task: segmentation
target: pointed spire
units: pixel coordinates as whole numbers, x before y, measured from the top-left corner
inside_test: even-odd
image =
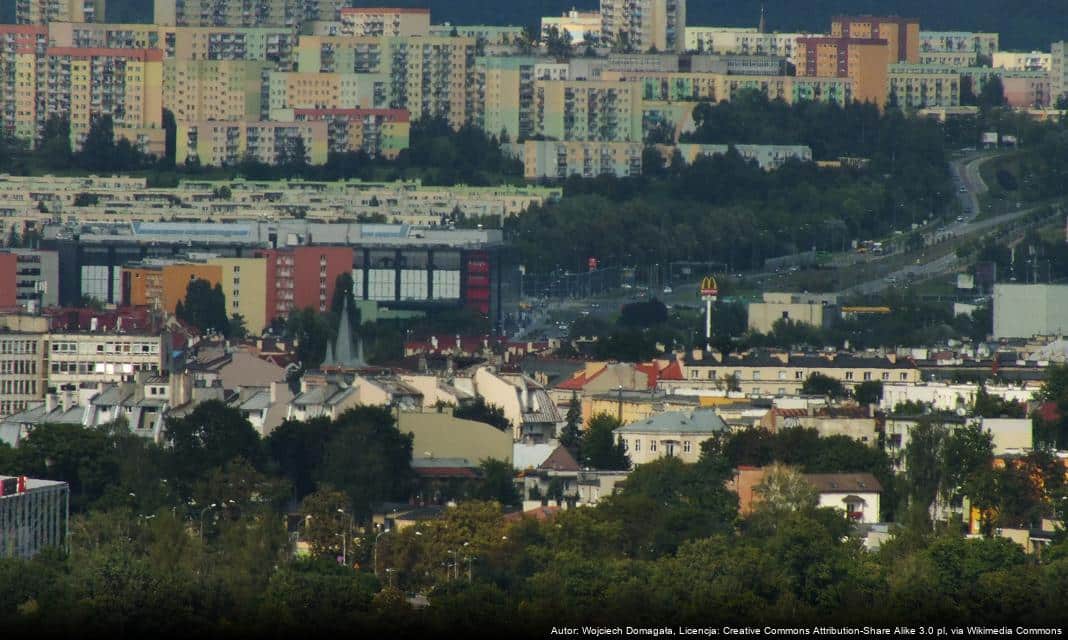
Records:
[[[351,326],[349,319],[349,306],[348,299],[346,296],[339,319],[336,348],[334,354],[335,364],[346,367],[361,368],[367,366],[364,360],[362,338],[358,339],[354,353]]]
[[[760,17],[758,29],[758,32],[762,34],[766,32],[766,7],[764,3],[761,3]]]

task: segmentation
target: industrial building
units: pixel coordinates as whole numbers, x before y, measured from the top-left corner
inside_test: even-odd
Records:
[[[993,296],[994,313],[993,330],[995,339],[1010,338],[1030,338],[1034,336],[1068,335],[1068,285],[1036,284],[995,284]]]
[[[0,558],[14,558],[29,559],[48,547],[66,549],[69,533],[69,485],[65,482],[60,482],[22,477],[0,476]]]

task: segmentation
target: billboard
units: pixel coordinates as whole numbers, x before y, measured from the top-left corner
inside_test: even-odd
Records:
[[[983,132],[981,138],[982,144],[989,144],[998,145],[998,136],[997,132]]]

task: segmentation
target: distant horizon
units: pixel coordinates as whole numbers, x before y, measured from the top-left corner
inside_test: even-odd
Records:
[[[1068,38],[1068,12],[1045,14],[1047,3],[1042,0],[1020,0],[1011,15],[1005,15],[1000,0],[946,0],[938,4],[914,0],[765,0],[768,29],[774,31],[828,31],[830,18],[838,14],[898,15],[919,18],[923,30],[944,30],[998,32],[1001,36],[1001,50],[1048,50],[1051,42]],[[504,3],[499,0],[354,0],[354,6],[414,6],[430,8],[434,23],[534,25],[541,17],[559,15],[573,7],[582,10],[597,9],[598,0],[528,0]],[[761,0],[745,0],[744,4],[731,0],[700,0],[689,2],[687,9],[689,26],[757,26]],[[151,22],[153,0],[111,0],[107,5],[108,22]],[[14,3],[0,3],[0,22],[12,22],[14,18]]]

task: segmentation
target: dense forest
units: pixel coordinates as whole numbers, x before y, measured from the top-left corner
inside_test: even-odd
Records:
[[[801,30],[818,32],[827,30],[831,16],[841,13],[895,14],[919,17],[923,30],[1000,31],[1002,49],[1047,50],[1050,42],[1063,39],[1068,31],[1068,15],[1057,0],[1021,0],[1013,4],[1013,11],[1005,12],[1005,3],[1000,0],[946,0],[936,3],[917,0],[764,0],[768,15],[768,28],[779,31]],[[558,15],[574,6],[580,9],[597,8],[598,0],[525,0],[521,2],[504,2],[500,0],[392,0],[388,3],[372,0],[355,0],[355,6],[409,6],[430,7],[435,22],[449,21],[456,24],[500,24],[535,25],[542,16]],[[746,0],[740,3],[733,0],[692,0],[688,4],[688,25],[756,26],[759,14],[760,0]],[[107,6],[107,18],[114,22],[149,22],[152,17],[152,0],[111,0]],[[12,21],[13,3],[0,3],[0,21]]]

